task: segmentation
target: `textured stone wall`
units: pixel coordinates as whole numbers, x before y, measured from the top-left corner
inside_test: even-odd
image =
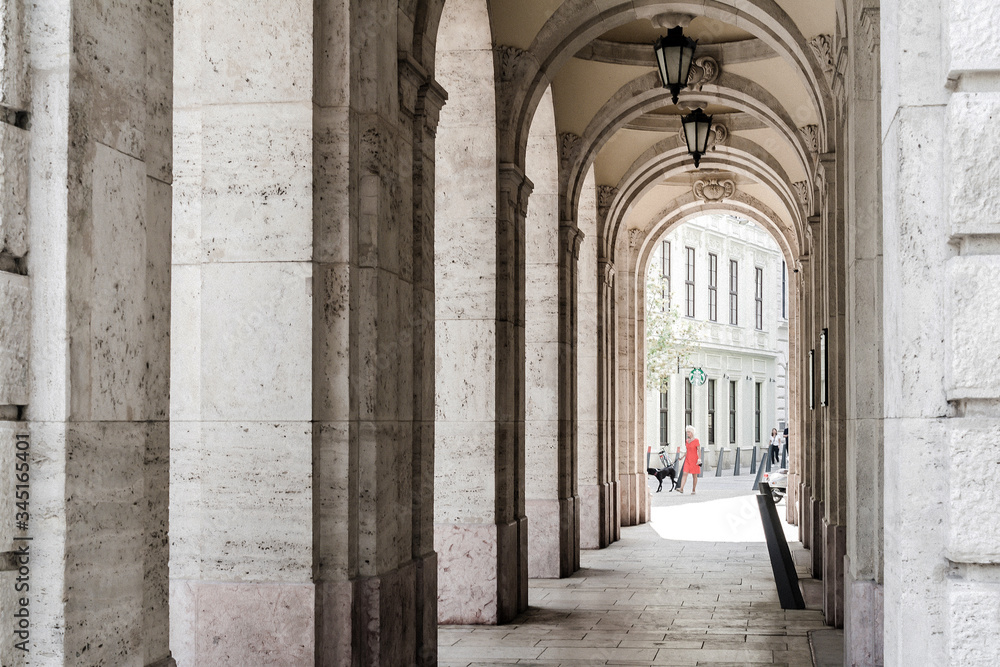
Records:
[[[32,562],[32,656],[55,663],[70,662],[85,652],[92,663],[140,665],[168,661],[167,547],[171,193],[172,13],[169,2],[88,4],[71,2],[34,4],[12,2],[3,4],[2,104],[9,109],[30,112],[30,137],[13,127],[0,130],[4,200],[1,226],[5,258],[29,257],[13,264],[19,274],[2,279],[5,311],[14,315],[1,335],[4,394],[0,403],[24,405],[32,446],[31,531],[36,558]],[[8,348],[5,338],[17,328],[21,344]]]
[[[882,123],[884,242],[885,414],[885,495],[884,532],[885,664],[994,664],[1000,652],[1000,638],[995,631],[997,566],[1000,543],[992,515],[1000,476],[995,456],[1000,390],[996,378],[996,315],[1000,307],[993,286],[1000,270],[995,213],[999,196],[992,157],[1000,143],[994,120],[1000,103],[997,6],[991,2],[946,0],[914,6],[889,0],[881,4]]]

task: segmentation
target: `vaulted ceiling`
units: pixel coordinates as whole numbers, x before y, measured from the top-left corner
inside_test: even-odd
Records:
[[[495,42],[532,52],[551,84],[557,132],[577,136],[592,152],[581,168],[593,166],[597,185],[633,191],[625,205],[629,227],[651,227],[666,204],[691,192],[693,182],[705,178],[732,179],[742,192],[764,205],[780,219],[774,222],[792,232],[811,211],[816,168],[831,125],[830,95],[837,28],[835,0],[692,0],[681,2],[617,2],[613,0],[492,0],[491,9]],[[691,83],[674,106],[659,82],[651,43],[665,32],[671,13],[687,14],[691,21],[683,31],[698,41]],[[722,128],[712,136],[719,141],[697,171],[689,157],[685,158],[680,139],[680,115],[697,106],[705,109]]]

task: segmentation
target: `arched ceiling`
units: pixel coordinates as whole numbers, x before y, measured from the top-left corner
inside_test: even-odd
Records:
[[[491,14],[496,44],[516,47],[530,53],[540,68],[534,85],[551,85],[557,132],[584,137],[568,190],[574,198],[583,174],[593,164],[597,185],[625,189],[637,159],[665,140],[678,135],[680,113],[700,105],[728,130],[728,136],[756,146],[751,153],[778,167],[787,181],[776,193],[773,184],[754,180],[747,172],[726,174],[739,188],[789,218],[801,216],[781,205],[794,183],[812,182],[817,154],[825,148],[831,123],[830,94],[836,25],[835,0],[675,0],[671,2],[600,0],[491,0]],[[640,87],[649,85],[649,74],[656,71],[651,43],[667,29],[655,24],[653,18],[672,11],[694,16],[684,33],[700,41],[695,58],[709,56],[718,64],[719,74],[699,91],[682,91],[679,106]],[[700,177],[691,161],[687,174],[672,172],[667,181],[645,189],[629,206],[628,217],[640,218],[660,209]],[[778,223],[793,229],[798,221],[786,218]],[[650,221],[638,220],[628,225],[645,227]]]

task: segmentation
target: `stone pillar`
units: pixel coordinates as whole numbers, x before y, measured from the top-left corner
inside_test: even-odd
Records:
[[[845,247],[846,239],[841,203],[844,196],[838,176],[840,166],[836,154],[827,152],[820,155],[819,168],[824,192],[819,200],[826,203],[822,216],[823,251],[823,326],[826,330],[827,368],[827,404],[822,410],[823,447],[823,551],[824,611],[827,622],[836,627],[843,626],[843,568],[846,549],[846,451],[844,431],[846,394],[845,387],[846,338],[845,333],[846,306],[845,299],[846,261]]]
[[[578,265],[584,234],[573,221],[561,221],[559,229],[559,418],[559,506],[560,576],[567,577],[580,568],[580,502],[577,483],[578,467],[577,392],[577,331]]]
[[[525,273],[524,222],[531,183],[516,165],[497,165],[497,118],[493,53],[485,4],[446,4],[439,31],[436,77],[449,92],[449,105],[442,111],[436,144],[438,177],[435,252],[437,386],[435,438],[435,546],[439,560],[439,620],[444,623],[506,623],[527,605],[527,526],[525,517],[524,476],[524,291]]]
[[[621,515],[620,489],[618,459],[618,427],[617,322],[615,290],[615,267],[612,260],[613,250],[606,240],[609,208],[616,194],[616,189],[601,185],[598,191],[597,249],[598,271],[597,329],[598,405],[598,454],[599,468],[603,462],[607,486],[597,494],[607,502],[607,511],[601,525],[607,528],[609,543],[620,539]]]
[[[641,356],[639,338],[644,319],[644,283],[637,278],[635,266],[638,255],[638,245],[624,238],[619,242],[616,254],[628,268],[616,282],[617,291],[618,345],[618,450],[621,526],[639,525],[647,520],[650,498],[646,477],[644,453],[642,449],[642,432],[640,424],[643,417],[644,391],[644,361]]]
[[[603,280],[598,272],[597,249],[597,192],[594,182],[594,174],[591,168],[583,187],[579,209],[578,223],[583,236],[579,265],[578,288],[578,324],[577,335],[578,361],[577,386],[578,396],[577,411],[578,433],[578,484],[580,500],[580,536],[581,548],[590,549],[603,548],[610,544],[610,523],[611,489],[607,462],[601,446],[605,444],[600,434],[603,423],[599,417],[599,396],[601,389],[598,354],[599,308],[598,302]]]
[[[882,213],[878,42],[879,13],[876,1],[858,0],[848,4],[848,63],[844,78],[847,98],[846,135],[847,188],[847,231],[848,293],[846,388],[847,540],[845,562],[845,662],[854,665],[875,665],[883,663],[882,583],[883,562],[883,388]]]
[[[994,515],[1000,476],[995,457],[1000,418],[1000,374],[997,330],[1000,229],[996,221],[1000,202],[993,157],[1000,146],[994,120],[1000,110],[1000,23],[995,2],[944,0],[916,5],[887,0],[881,3],[883,246],[885,508],[884,513],[884,664],[993,664],[1000,653],[1000,636],[997,631],[1000,535]]]
[[[0,663],[20,666],[23,660],[67,665],[85,658],[90,664],[173,665],[168,643],[167,549],[170,285],[172,52],[173,16],[168,2],[122,3],[100,6],[67,0],[45,3],[7,2],[0,13],[0,184],[0,302],[5,318],[0,330],[0,454],[5,471],[0,500],[10,523],[15,519],[13,479],[16,435],[23,434],[30,444],[27,529],[7,524],[0,528],[0,551],[10,551],[14,537],[32,537],[14,544],[29,545],[31,635],[27,654],[13,647],[14,573],[2,572]]]
[[[175,5],[178,38],[175,143],[177,170],[174,210],[172,367],[171,438],[171,646],[182,666],[223,661],[259,662],[264,654],[282,654],[291,662],[311,660],[316,646],[315,632],[313,447],[335,439],[332,427],[313,422],[313,297],[326,281],[325,267],[313,267],[313,6],[265,2],[252,6],[180,0]],[[346,246],[341,273],[345,312],[350,288]],[[348,408],[344,400],[339,447],[348,448]],[[342,473],[346,479],[351,461],[345,454]]]
[[[575,260],[572,243],[569,248],[571,261],[567,260],[564,226],[559,219],[559,175],[560,159],[551,91],[547,90],[536,110],[529,135],[526,160],[526,174],[534,185],[526,223],[525,348],[525,437],[526,513],[529,519],[529,577],[552,578],[571,575],[578,561],[576,496],[575,407],[575,334],[571,320],[575,320],[575,301],[566,299],[568,289],[575,295]],[[571,405],[574,412],[567,421],[563,412]],[[572,341],[565,339],[568,332],[574,334]]]

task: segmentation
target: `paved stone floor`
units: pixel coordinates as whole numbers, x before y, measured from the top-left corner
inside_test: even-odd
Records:
[[[528,664],[551,665],[762,665],[812,666],[807,631],[826,627],[819,611],[785,611],[780,608],[762,532],[759,541],[731,541],[732,534],[754,540],[743,506],[752,478],[702,478],[697,495],[654,494],[654,522],[622,530],[622,539],[605,550],[582,552],[582,570],[564,580],[531,580],[528,611],[509,626],[441,626],[439,633],[439,665],[452,666]],[[698,516],[682,513],[699,503],[716,508]]]

